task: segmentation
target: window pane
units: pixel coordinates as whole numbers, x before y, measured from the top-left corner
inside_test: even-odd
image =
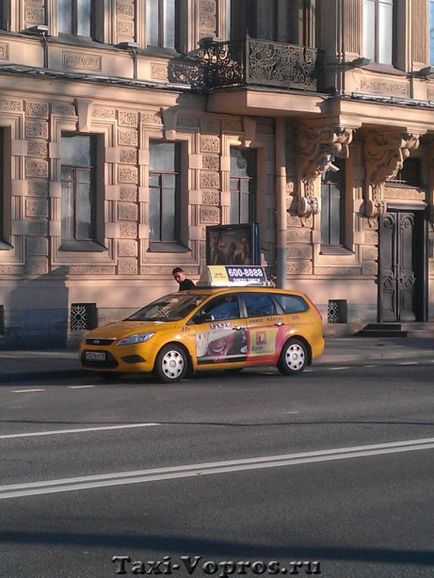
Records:
[[[291,314],[292,313],[298,313],[306,311],[308,307],[305,301],[301,297],[293,295],[280,295],[273,295],[277,300],[285,313]]]
[[[62,169],[61,176],[62,183],[61,212],[61,235],[62,239],[70,240],[74,238],[73,229],[73,217],[74,213],[73,204],[73,169]]]
[[[150,170],[156,172],[175,172],[175,143],[157,142],[152,142],[150,145]]]
[[[228,295],[220,297],[214,299],[209,303],[205,305],[202,311],[206,314],[213,315],[215,320],[225,320],[239,318],[240,316],[239,305],[237,297],[234,295]]]
[[[164,39],[163,46],[169,48],[175,48],[175,0],[164,0]]]
[[[146,0],[146,23],[147,45],[152,46],[159,46],[159,15],[158,0]]]
[[[72,24],[72,0],[58,0],[57,3],[58,31],[61,33],[73,33]]]
[[[378,29],[379,33],[378,46],[379,51],[378,58],[378,63],[388,64],[392,64],[392,52],[393,30],[393,5],[391,0],[384,2],[380,2],[379,7],[379,22]]]
[[[77,0],[77,34],[84,36],[91,36],[91,0]]]
[[[329,185],[323,183],[321,189],[321,244],[330,244],[329,225],[330,206],[329,205]]]
[[[276,307],[271,297],[267,294],[255,293],[256,294],[245,293],[243,296],[247,312],[248,317],[253,317],[271,315],[276,315]]]
[[[169,241],[176,241],[175,228],[175,189],[163,189],[163,205],[162,209],[163,217],[163,221],[162,240]]]
[[[430,5],[430,18],[429,22],[430,28],[430,64],[434,66],[434,0],[431,0]]]
[[[77,171],[77,192],[76,209],[77,213],[76,217],[77,221],[76,225],[77,227],[77,232],[76,236],[77,240],[88,240],[92,239],[91,204],[90,171],[81,171]]]
[[[375,6],[375,0],[364,0],[363,11],[363,56],[370,58],[373,61],[375,61],[375,29],[376,25]]]
[[[90,136],[78,136],[75,135],[70,137],[63,136],[61,140],[61,155],[62,165],[81,166],[90,166],[91,164],[92,153],[91,148],[91,140]]]
[[[339,245],[341,241],[341,225],[340,227],[341,219],[341,194],[339,189],[335,185],[331,185],[330,188],[330,244],[335,245]]]
[[[155,241],[160,240],[160,192],[159,188],[150,187],[150,192],[149,214],[150,224],[150,239]]]

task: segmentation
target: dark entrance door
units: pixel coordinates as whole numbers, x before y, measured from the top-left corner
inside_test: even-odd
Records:
[[[395,322],[426,321],[426,262],[427,258],[426,243],[426,225],[424,215],[424,210],[408,210],[403,209],[389,209],[379,220],[380,247],[379,256],[379,312],[378,316],[380,322]]]

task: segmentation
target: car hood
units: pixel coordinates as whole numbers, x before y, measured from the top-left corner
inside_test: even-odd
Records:
[[[111,323],[91,331],[87,336],[89,338],[97,338],[114,339],[118,340],[129,335],[139,333],[154,332],[169,328],[174,328],[178,322],[144,321],[121,321]]]

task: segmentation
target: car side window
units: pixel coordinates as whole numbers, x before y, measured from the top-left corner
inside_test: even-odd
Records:
[[[243,296],[247,314],[248,317],[256,317],[273,315],[277,314],[276,306],[270,294],[264,293],[244,293]]]
[[[308,309],[308,305],[302,297],[295,295],[278,294],[274,294],[274,297],[282,308],[285,314],[292,314],[304,312]]]
[[[216,320],[226,320],[240,318],[240,312],[238,299],[236,295],[222,295],[213,299],[202,307],[197,318],[205,316],[212,317]],[[196,317],[192,320],[197,322]]]

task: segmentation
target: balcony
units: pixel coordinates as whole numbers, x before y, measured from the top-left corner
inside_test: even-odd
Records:
[[[243,41],[231,41],[223,42],[204,39],[199,49],[172,62],[169,77],[171,82],[189,85],[196,90],[210,92],[217,88],[240,87],[274,87],[278,89],[317,92],[318,62],[318,53],[316,49],[248,37]]]

